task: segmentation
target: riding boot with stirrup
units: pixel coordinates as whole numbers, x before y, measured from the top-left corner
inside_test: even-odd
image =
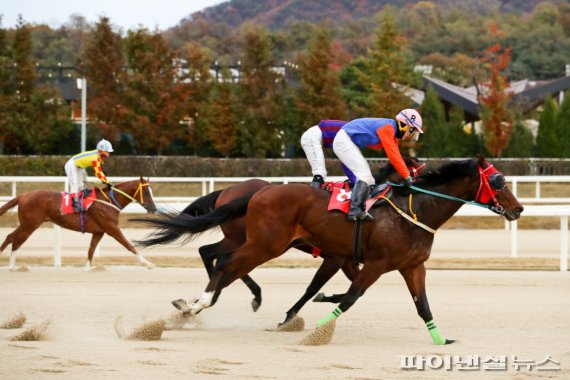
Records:
[[[80,197],[73,197],[72,199],[72,203],[74,211],[74,212],[78,213],[79,212],[84,212],[85,210],[81,201]]]
[[[322,186],[324,183],[324,178],[320,175],[314,175],[314,176],[311,183],[311,187],[318,189],[322,188]]]
[[[366,212],[365,209],[364,204],[369,194],[369,185],[365,182],[358,179],[352,190],[351,197],[351,201],[350,208],[348,214],[348,221],[364,220],[367,218],[373,219],[371,215]]]

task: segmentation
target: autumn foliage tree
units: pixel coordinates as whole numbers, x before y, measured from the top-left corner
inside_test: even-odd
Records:
[[[135,31],[129,31],[125,43],[128,72],[128,77],[125,84],[121,110],[121,118],[122,130],[129,133],[134,137],[136,152],[140,154],[162,154],[164,149],[183,136],[183,128],[180,122],[185,118],[185,102],[189,92],[189,86],[177,76],[179,70],[175,65],[173,52],[159,33],[152,33],[143,28]]]
[[[234,91],[235,86],[230,80],[230,74],[229,70],[222,70],[222,80],[213,84],[210,101],[204,104],[201,112],[200,123],[208,124],[204,127],[205,133],[205,137],[211,144],[214,150],[222,156],[227,158],[236,151],[236,146],[237,126],[239,122],[238,114],[239,104]]]
[[[186,72],[184,80],[188,82],[189,90],[189,94],[186,100],[185,108],[187,113],[186,118],[188,125],[184,134],[186,143],[190,147],[196,152],[206,142],[210,120],[206,120],[201,109],[207,106],[210,102],[211,93],[215,83],[209,70],[212,60],[212,58],[206,49],[195,43],[188,43],[181,49],[180,53],[186,63],[182,67]]]
[[[118,141],[121,121],[120,106],[123,94],[123,88],[125,77],[124,67],[125,63],[121,36],[112,29],[109,18],[101,17],[95,26],[80,60],[81,72],[87,77],[88,101],[88,111],[90,120],[94,121],[97,128],[102,136],[114,142]]]
[[[488,78],[478,90],[478,98],[481,109],[481,118],[483,125],[485,147],[492,156],[500,157],[504,149],[508,146],[509,140],[513,126],[513,117],[508,107],[513,94],[509,91],[509,84],[503,72],[511,60],[511,49],[502,47],[500,43],[496,43],[486,49],[481,61],[488,74]],[[491,33],[498,38],[502,35],[494,24],[491,28]]]
[[[238,125],[238,147],[242,154],[248,157],[268,157],[278,154],[281,144],[279,133],[274,122],[275,116],[278,112],[277,107],[280,88],[279,76],[271,69],[276,65],[271,53],[271,41],[265,29],[248,24],[243,28],[243,53],[241,61],[241,70],[239,86],[239,95],[242,102],[241,116]]]
[[[341,84],[338,71],[333,69],[334,56],[331,43],[331,38],[325,24],[316,28],[306,53],[300,55],[298,60],[299,68],[299,79],[300,85],[296,92],[296,104],[306,123],[305,128],[316,124],[322,119],[333,119],[344,120],[347,116],[347,108],[340,94]]]

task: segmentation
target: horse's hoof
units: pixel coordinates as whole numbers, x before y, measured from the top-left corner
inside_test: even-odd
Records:
[[[251,306],[253,311],[256,312],[259,308],[261,304],[260,302],[259,302],[255,299],[254,298],[251,302]]]
[[[171,301],[171,303],[176,309],[181,310],[187,305],[187,302],[183,299],[179,299],[177,300]]]
[[[457,340],[452,340],[446,339],[445,345],[451,344],[455,342]]]
[[[156,265],[155,265],[151,263],[149,264],[146,265],[146,266],[148,270],[151,270],[156,268]]]
[[[325,294],[321,292],[319,293],[314,297],[312,301],[315,302],[323,302],[324,297],[325,299]]]
[[[277,329],[277,331],[293,332],[303,331],[305,326],[305,323],[303,318],[296,316],[291,317],[293,318],[286,319],[283,323],[279,323]]]

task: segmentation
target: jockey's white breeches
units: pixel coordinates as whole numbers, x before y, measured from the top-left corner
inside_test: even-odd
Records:
[[[70,158],[66,163],[64,167],[68,179],[69,185],[69,193],[75,193],[84,190],[85,186],[84,182],[87,180],[87,177],[85,169],[80,168],[75,165],[73,158]]]
[[[301,140],[301,145],[304,151],[312,170],[312,175],[320,175],[326,179],[327,173],[323,148],[323,143],[322,132],[318,126],[313,126],[303,133]]]
[[[341,128],[337,134],[333,142],[333,151],[343,164],[349,168],[353,172],[357,179],[365,182],[370,185],[374,184],[375,181],[367,161],[362,154],[360,148],[353,142],[348,134]]]

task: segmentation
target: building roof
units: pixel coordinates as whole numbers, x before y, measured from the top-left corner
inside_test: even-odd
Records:
[[[548,95],[552,96],[562,91],[570,89],[570,76],[566,76],[555,80],[547,81],[533,81],[527,79],[510,83],[510,91],[513,95],[511,102],[525,112],[533,108],[537,102],[542,102]],[[431,85],[441,99],[462,109],[466,112],[478,118],[478,110],[477,91],[475,86],[464,88],[451,84],[435,78],[424,76],[424,89]]]

